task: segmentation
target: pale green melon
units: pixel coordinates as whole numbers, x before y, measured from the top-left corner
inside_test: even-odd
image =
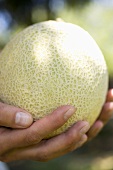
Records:
[[[4,102],[13,105],[18,106],[28,111],[32,114],[35,119],[39,119],[50,113],[59,106],[64,105],[72,105],[77,107],[77,112],[59,129],[54,132],[49,136],[53,136],[62,132],[69,128],[73,124],[79,120],[85,120],[92,124],[98,116],[104,103],[108,87],[108,76],[106,64],[103,56],[99,48],[91,36],[84,30],[78,26],[69,23],[54,21],[47,21],[37,24],[33,25],[27,28],[15,36],[6,46],[3,50],[0,56],[0,99]]]

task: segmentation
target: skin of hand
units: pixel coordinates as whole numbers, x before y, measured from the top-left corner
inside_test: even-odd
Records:
[[[99,116],[88,132],[87,134],[88,138],[88,140],[90,140],[94,138],[94,137],[98,135],[98,134],[109,120],[110,120],[113,115],[113,89],[110,89],[107,94],[106,99],[106,101],[103,107]]]
[[[89,123],[85,121],[80,121],[75,124],[67,131],[61,134],[50,139],[44,139],[47,135],[62,126],[71,116],[77,110],[72,106],[62,106],[57,109],[47,116],[33,123],[33,120],[31,115],[22,109],[1,103],[0,104],[0,161],[7,162],[18,160],[31,160],[40,161],[44,162],[63,155],[67,153],[76,149],[84,144],[88,140],[90,140],[98,134],[98,133],[107,122],[111,118],[113,109],[113,88],[108,93],[106,100],[100,115],[96,121],[90,129]]]
[[[47,116],[41,119],[34,122],[30,114],[19,108],[14,107],[6,104],[0,103],[0,161],[7,162],[18,160],[27,159],[39,161],[47,161],[56,157],[58,157],[64,154],[77,148],[81,145],[87,140],[87,135],[85,134],[89,129],[90,127],[87,121],[80,121],[71,127],[68,131],[50,139],[44,139],[46,136],[63,125],[75,112],[77,110],[72,106],[66,105],[68,106],[62,106],[57,109]],[[25,123],[24,121],[25,118]]]

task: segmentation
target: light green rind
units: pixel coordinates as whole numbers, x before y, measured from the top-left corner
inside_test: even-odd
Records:
[[[59,106],[68,104],[77,107],[77,111],[61,128],[57,130],[48,137],[50,137],[60,133],[66,130],[73,124],[79,120],[85,120],[92,124],[98,116],[100,112],[105,99],[108,87],[108,74],[106,64],[103,56],[99,48],[95,42],[89,34],[84,30],[78,26],[69,23],[53,21],[41,22],[43,23],[36,24],[27,28],[21,32],[9,42],[3,50],[0,57],[0,98],[3,102],[23,108],[31,113],[35,119],[39,119],[50,113]]]

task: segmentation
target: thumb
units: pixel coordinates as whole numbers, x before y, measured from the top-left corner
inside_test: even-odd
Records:
[[[33,119],[30,113],[28,113],[22,109],[20,108],[15,107],[10,105],[5,104],[1,102],[0,103],[0,126],[2,126],[14,128],[26,128],[30,126],[32,124],[33,120]]]

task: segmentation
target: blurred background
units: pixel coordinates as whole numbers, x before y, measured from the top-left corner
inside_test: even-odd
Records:
[[[108,68],[110,80],[109,83],[109,88],[113,87],[113,0],[107,1],[109,0],[18,0],[20,1],[14,0],[0,0],[0,51],[11,38],[17,33],[26,27],[32,24],[43,21],[51,19],[55,20],[57,18],[61,18],[65,21],[80,25],[82,27],[90,33],[100,47],[105,57]],[[46,163],[42,163],[31,161],[24,161],[12,162],[8,164],[10,170],[54,170],[64,170],[62,169],[69,170],[113,170],[113,120],[111,120],[104,128],[98,136],[92,141],[86,144],[81,148],[71,153],[57,159],[55,159]]]

